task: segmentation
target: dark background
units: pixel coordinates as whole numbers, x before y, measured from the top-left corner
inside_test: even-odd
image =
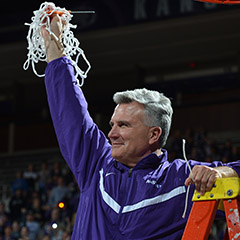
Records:
[[[114,107],[111,96],[117,91],[145,87],[163,92],[172,99],[175,113],[173,120],[171,135],[178,129],[185,130],[189,128],[197,129],[202,128],[209,132],[213,138],[220,142],[229,138],[236,144],[240,144],[240,116],[239,112],[240,104],[239,60],[240,40],[240,9],[238,5],[225,5],[209,4],[187,0],[90,0],[86,1],[55,1],[55,5],[72,10],[96,10],[95,14],[83,15],[75,14],[71,22],[79,26],[74,32],[75,36],[80,40],[81,46],[92,66],[88,76],[82,88],[89,104],[89,110],[92,116],[102,130],[107,133],[109,129],[108,123]],[[39,9],[41,1],[19,1],[10,6],[8,2],[3,4],[0,16],[0,79],[0,153],[5,155],[25,151],[53,149],[58,147],[48,108],[43,78],[36,77],[30,67],[26,72],[22,67],[27,57],[27,44],[26,37],[29,29],[24,23],[30,23],[33,11]],[[40,64],[36,66],[39,73],[43,73],[47,64]]]

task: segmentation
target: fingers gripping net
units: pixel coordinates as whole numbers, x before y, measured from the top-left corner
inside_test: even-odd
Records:
[[[39,77],[44,77],[44,74],[38,74],[35,68],[35,64],[40,61],[47,62],[46,49],[45,50],[44,40],[41,34],[41,28],[45,27],[48,32],[58,41],[59,40],[56,35],[52,32],[50,26],[51,18],[55,12],[55,14],[60,12],[62,20],[64,23],[64,29],[62,35],[62,42],[66,56],[72,60],[73,65],[75,69],[75,75],[78,85],[81,86],[84,84],[84,80],[87,76],[87,74],[91,67],[89,62],[86,57],[83,51],[79,46],[80,44],[77,38],[75,38],[71,28],[76,28],[76,25],[72,25],[70,22],[72,16],[69,11],[64,8],[56,7],[54,3],[46,2],[42,3],[39,10],[33,12],[35,16],[31,17],[32,23],[24,23],[29,26],[29,29],[27,37],[28,45],[27,49],[28,49],[27,59],[23,66],[24,70],[27,70],[31,64],[34,73]],[[87,69],[84,71],[78,67],[78,62],[81,55],[87,65]],[[75,61],[71,58],[76,55]],[[81,84],[79,81],[79,76],[81,79]]]

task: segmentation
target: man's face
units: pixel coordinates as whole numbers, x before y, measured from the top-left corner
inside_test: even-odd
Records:
[[[112,144],[112,157],[118,161],[131,167],[135,166],[137,162],[141,160],[144,157],[151,153],[150,148],[149,140],[151,135],[150,127],[144,124],[144,109],[143,105],[137,102],[133,102],[125,104],[121,104],[116,107],[110,122],[112,128],[109,133],[108,136]]]

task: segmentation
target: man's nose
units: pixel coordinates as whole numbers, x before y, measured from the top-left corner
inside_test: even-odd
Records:
[[[113,138],[111,139],[116,138],[118,137],[118,133],[117,128],[113,126],[110,131],[109,130],[108,136],[110,139]]]

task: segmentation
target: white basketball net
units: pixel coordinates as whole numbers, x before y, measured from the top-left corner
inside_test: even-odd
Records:
[[[64,8],[56,7],[54,3],[46,2],[42,3],[39,10],[33,12],[35,16],[31,17],[32,23],[24,23],[29,26],[29,29],[27,37],[28,45],[27,49],[28,49],[27,59],[23,66],[24,70],[28,69],[31,62],[33,72],[39,77],[44,77],[44,74],[38,74],[35,68],[35,64],[40,61],[47,62],[46,49],[45,50],[44,40],[41,34],[41,27],[45,26],[46,30],[57,39],[56,35],[52,32],[50,26],[51,16],[54,12],[59,11],[65,13],[60,16],[66,22],[62,36],[62,41],[64,49],[66,55],[72,62],[75,69],[75,76],[79,86],[82,86],[87,75],[87,74],[91,67],[83,51],[79,46],[80,44],[77,38],[75,38],[73,32],[69,29],[76,28],[76,25],[72,25],[70,22],[72,16],[69,11]],[[80,55],[84,59],[87,65],[87,70],[84,71],[78,67],[78,62]],[[77,55],[74,61],[71,57]],[[81,82],[79,82],[79,77],[81,78]]]

